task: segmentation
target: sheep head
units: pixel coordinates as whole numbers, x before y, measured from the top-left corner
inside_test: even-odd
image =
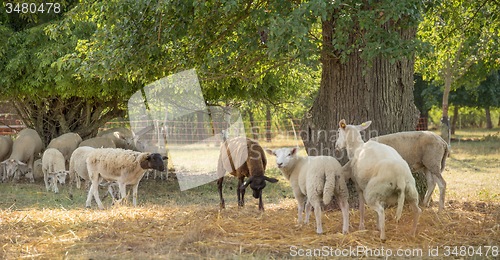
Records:
[[[167,156],[163,156],[158,153],[150,153],[143,157],[140,162],[140,165],[142,169],[153,169],[161,171],[165,171],[164,159],[165,160],[169,158]]]
[[[343,119],[339,121],[339,127],[336,141],[335,146],[337,150],[340,150],[347,147],[346,146],[347,140],[351,141],[356,135],[352,131],[356,131],[356,133],[358,133],[366,129],[371,125],[371,121],[367,121],[359,125],[347,125],[345,119]]]
[[[264,189],[266,185],[266,181],[273,183],[279,182],[278,181],[278,180],[274,178],[267,177],[267,176],[262,175],[260,176],[253,176],[249,177],[247,181],[246,180],[240,188],[242,190],[243,190],[250,185],[250,186],[253,191],[253,197],[257,199],[258,198],[260,198],[262,194],[262,190]]]
[[[266,149],[267,154],[274,155],[276,158],[276,163],[278,168],[287,168],[293,166],[294,161],[297,156],[298,147],[295,147],[291,148],[282,148],[274,150]]]

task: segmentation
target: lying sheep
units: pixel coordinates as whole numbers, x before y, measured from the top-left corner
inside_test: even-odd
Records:
[[[10,157],[6,160],[0,163],[4,168],[4,172],[3,181],[13,177],[13,181],[18,181],[23,173],[31,182],[34,182],[33,171],[33,165],[35,157],[39,155],[43,148],[43,144],[41,139],[37,132],[32,129],[27,128],[20,131],[17,138],[13,141],[12,150]]]
[[[352,171],[352,178],[356,185],[358,191],[360,212],[360,229],[364,229],[365,200],[369,207],[376,211],[378,215],[378,227],[380,231],[380,239],[384,242],[386,238],[385,231],[385,214],[384,207],[397,204],[396,219],[398,222],[401,216],[405,200],[409,202],[414,214],[412,234],[415,237],[418,220],[422,211],[418,206],[418,193],[416,189],[415,181],[408,165],[398,153],[395,149],[387,145],[370,140],[364,144],[359,131],[365,130],[371,123],[371,121],[356,126],[352,125],[346,125],[345,120],[339,121],[339,135],[335,145],[337,149],[346,148]]]
[[[114,141],[107,137],[93,137],[95,138],[90,138],[83,141],[79,144],[79,147],[88,146],[86,147],[101,148],[116,148]]]
[[[47,147],[48,148],[54,148],[58,150],[63,154],[65,161],[69,163],[70,158],[73,152],[78,146],[82,141],[82,139],[79,134],[75,133],[66,133],[64,134],[59,136],[59,137],[52,139]]]
[[[220,209],[225,208],[225,202],[222,193],[222,186],[225,173],[229,172],[234,176],[238,178],[238,186],[237,190],[238,204],[242,208],[244,205],[244,196],[246,188],[249,184],[253,191],[253,197],[259,200],[259,210],[263,211],[262,191],[266,185],[266,181],[273,183],[277,183],[277,179],[264,176],[267,162],[265,154],[261,146],[256,141],[246,138],[238,137],[223,142],[221,146],[218,164],[217,172],[220,177],[217,182],[220,199]],[[245,177],[248,177],[247,181],[243,182]]]
[[[91,152],[96,149],[91,147],[83,146],[76,149],[72,154],[70,159],[69,170],[70,181],[71,185],[76,181],[76,186],[79,190],[81,187],[81,179],[85,180],[87,188],[89,186],[90,178],[88,172],[86,160]]]
[[[106,137],[112,140],[117,148],[127,149],[137,151],[144,151],[143,146],[138,140],[138,136],[135,135],[130,129],[122,127],[117,127],[102,131],[97,134],[97,137]]]
[[[306,217],[304,223],[308,223],[311,207],[315,208],[314,209],[316,220],[316,232],[320,235],[323,231],[322,227],[321,202],[328,205],[334,196],[338,199],[340,210],[341,208],[343,219],[343,224],[342,231],[344,234],[348,233],[349,223],[349,215],[348,192],[344,177],[342,174],[342,167],[338,161],[334,158],[329,156],[314,156],[302,157],[297,155],[297,148],[282,148],[275,150],[266,150],[267,153],[276,156],[276,160],[277,166],[281,171],[285,178],[290,181],[294,195],[298,203],[298,223],[302,223],[302,213],[304,209],[304,202],[307,197],[306,210]]]
[[[164,160],[168,157],[155,153],[144,153],[128,150],[108,148],[99,148],[91,152],[86,160],[89,176],[91,183],[86,202],[86,207],[90,207],[93,196],[100,210],[104,208],[98,193],[98,187],[102,179],[108,181],[117,181],[122,199],[126,197],[126,185],[133,185],[133,205],[137,206],[137,192],[139,183],[144,174],[147,169],[156,169],[161,171],[165,171]]]
[[[429,206],[431,196],[435,188],[437,182],[440,191],[439,208],[440,211],[444,209],[446,183],[442,176],[445,165],[446,159],[449,153],[449,145],[438,135],[428,131],[409,131],[380,136],[370,139],[390,146],[396,150],[409,165],[412,171],[416,171],[423,170],[425,174],[427,182],[427,189],[422,205]]]
[[[65,170],[65,162],[63,154],[58,150],[54,148],[47,148],[43,154],[42,159],[42,169],[44,176],[44,180],[47,192],[51,189],[56,193],[60,192],[59,191],[57,186],[57,182],[64,184],[68,171]]]

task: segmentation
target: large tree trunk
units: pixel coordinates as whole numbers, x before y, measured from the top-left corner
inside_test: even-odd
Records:
[[[444,89],[442,103],[442,107],[441,130],[441,136],[449,145],[451,140],[451,132],[449,118],[448,114],[449,102],[448,104],[450,89],[451,91],[451,85],[453,81],[453,75],[451,62],[448,59],[444,70]]]
[[[353,52],[345,63],[341,62],[332,51],[332,34],[335,28],[333,22],[329,20],[322,23],[323,37],[323,48],[321,56],[322,68],[322,77],[319,92],[312,107],[303,120],[300,133],[308,155],[324,155],[335,156],[335,143],[339,120],[344,119],[351,124],[358,124],[368,120],[373,121],[368,131],[365,135],[365,139],[374,136],[415,129],[420,114],[414,104],[413,95],[413,85],[414,63],[413,58],[406,58],[392,63],[386,58],[378,57],[373,60],[370,67],[368,62],[361,59],[359,52]],[[415,29],[407,29],[400,32],[403,38],[410,39],[415,37]],[[356,206],[358,202],[354,195],[349,202],[351,206]],[[347,160],[344,156],[336,156],[344,164]],[[350,187],[350,195],[355,193],[354,189]],[[352,41],[356,35],[352,33]]]
[[[485,106],[486,122],[486,128],[488,129],[492,129],[493,127],[493,125],[491,117],[490,107],[488,105],[486,108]]]

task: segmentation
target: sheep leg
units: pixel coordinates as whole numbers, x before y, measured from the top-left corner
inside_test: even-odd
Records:
[[[220,200],[220,209],[224,209],[225,207],[225,202],[223,198],[222,190],[222,186],[224,178],[225,177],[222,177],[217,180],[217,183],[218,189]]]
[[[45,170],[44,175],[44,181],[47,193],[48,192],[50,191],[49,178],[48,174]]]
[[[380,203],[379,201],[376,201],[374,205],[371,207],[377,212],[378,216],[378,227],[380,231],[380,238],[382,242],[385,242],[386,241],[385,228],[385,212],[383,207]]]
[[[244,182],[244,176],[243,176],[239,178],[238,185],[236,191],[237,189],[238,205],[239,207],[243,207],[244,205],[244,201],[245,189],[240,189]]]
[[[298,203],[298,224],[301,224],[302,222],[303,216],[302,216],[304,209],[305,201],[305,197],[304,195],[300,193],[301,194],[295,194],[295,197]]]
[[[364,230],[365,228],[364,222],[365,210],[365,201],[363,193],[364,192],[358,191],[358,195],[359,209],[360,215],[359,230]]]
[[[411,236],[415,237],[417,228],[417,225],[422,212],[423,211],[419,208],[417,200],[413,200],[410,204],[411,209],[412,207],[413,215],[413,224]]]
[[[427,183],[427,190],[423,200],[422,203],[425,207],[429,207],[430,201],[430,199],[435,188],[436,183],[433,177],[431,172],[427,169],[425,169],[425,175]]]
[[[343,221],[343,225],[342,230],[343,234],[347,234],[349,231],[349,206],[348,201],[346,197],[342,197],[344,198],[338,198],[338,203],[342,213]]]
[[[262,196],[262,190],[260,190],[259,193],[259,209],[260,211],[264,211]]]
[[[123,183],[119,182],[118,184],[121,197],[118,201],[119,202],[123,201],[126,197],[127,196],[126,191],[126,185]]]
[[[317,234],[321,234],[323,233],[322,224],[322,212],[320,202],[316,200],[311,203],[308,203],[310,206],[311,204],[314,209],[315,217],[316,221],[316,225],[317,231],[316,229]]]
[[[309,223],[311,208],[312,210],[312,205],[309,201],[309,199],[306,203],[305,208],[305,218],[304,222],[305,224]]]
[[[446,188],[446,182],[443,178],[440,172],[437,174],[433,175],[435,182],[437,182],[437,184],[439,188],[440,193],[439,204],[439,211],[445,210],[444,209],[445,194]]]
[[[56,176],[55,175],[52,179],[53,190],[55,193],[59,193],[58,187],[57,184],[58,181]]]
[[[139,182],[133,186],[133,206],[136,207],[137,205],[137,194],[138,190]]]

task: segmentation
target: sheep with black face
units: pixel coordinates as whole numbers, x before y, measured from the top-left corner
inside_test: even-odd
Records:
[[[267,182],[275,183],[279,180],[265,176],[265,172],[267,161],[264,150],[262,148],[256,141],[246,138],[238,137],[224,142],[221,146],[217,171],[219,178],[217,183],[220,197],[220,207],[225,209],[225,202],[222,193],[222,186],[225,172],[229,172],[239,179],[237,192],[238,204],[240,207],[244,206],[244,196],[246,187],[250,186],[253,191],[253,197],[259,200],[259,210],[264,210],[262,198],[262,191],[265,187]],[[244,182],[245,177],[249,178]]]

